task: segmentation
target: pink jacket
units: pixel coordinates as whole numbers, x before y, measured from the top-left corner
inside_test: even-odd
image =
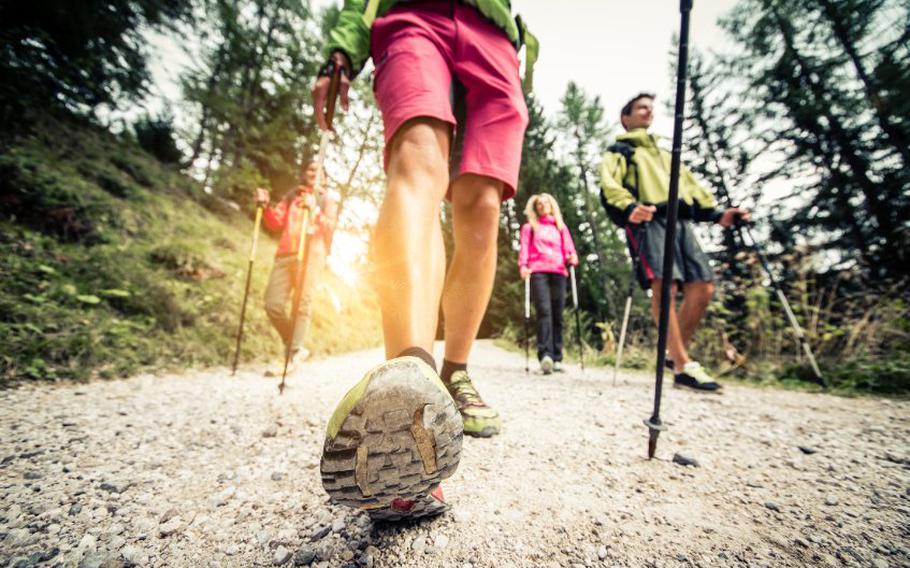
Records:
[[[524,224],[521,229],[520,238],[519,267],[528,267],[532,273],[541,272],[560,274],[564,276],[568,275],[566,264],[571,255],[576,254],[576,250],[570,233],[567,227],[563,226],[562,231],[557,228],[555,218],[551,216],[544,216],[539,219],[537,231],[533,231],[530,223]]]

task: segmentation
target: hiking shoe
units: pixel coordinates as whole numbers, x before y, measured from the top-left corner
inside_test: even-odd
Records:
[[[562,373],[566,372],[565,371],[562,365],[562,361],[554,361],[553,366],[553,372]]]
[[[459,464],[462,441],[463,423],[455,404],[435,371],[418,358],[406,356],[387,361],[370,370],[342,399],[329,421],[320,468],[323,486],[335,503],[366,511],[376,520],[411,519],[441,513],[447,509],[441,498],[440,481],[452,475]],[[438,490],[438,498],[430,494]]]
[[[309,350],[305,348],[301,348],[292,352],[291,356],[288,362],[287,375],[289,376],[297,372],[302,366],[305,361],[309,358],[310,354]],[[266,370],[264,374],[265,377],[281,377],[282,375],[284,362],[283,361],[275,367]]]
[[[465,370],[458,370],[453,373],[451,379],[445,385],[456,404],[464,423],[464,433],[476,437],[490,437],[499,433],[502,425],[498,412],[483,402]]]
[[[684,365],[682,372],[676,374],[674,378],[674,387],[689,388],[693,390],[711,392],[717,392],[722,388],[704,369],[698,362],[690,361]]]
[[[548,375],[552,373],[554,368],[554,362],[552,358],[547,355],[542,358],[540,362],[541,367],[543,374]]]
[[[394,499],[388,508],[371,510],[369,514],[374,521],[397,521],[439,515],[451,509],[450,505],[445,502],[441,485],[437,485],[430,493],[417,500],[409,500],[401,498]]]

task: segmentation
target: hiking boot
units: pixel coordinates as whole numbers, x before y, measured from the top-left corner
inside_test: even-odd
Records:
[[[329,421],[320,468],[323,486],[335,503],[366,511],[375,519],[386,520],[411,519],[440,513],[448,509],[441,498],[440,481],[452,475],[459,464],[462,441],[463,423],[455,404],[435,371],[418,358],[406,356],[387,361],[373,368],[342,399]]]
[[[309,350],[305,348],[301,348],[293,351],[288,362],[287,375],[289,376],[297,372],[302,366],[305,361],[309,358],[310,354]],[[283,361],[274,368],[267,369],[264,374],[265,377],[281,377],[282,375],[284,362]]]
[[[682,372],[676,374],[674,378],[674,387],[689,388],[693,390],[709,392],[717,392],[722,388],[704,369],[700,364],[694,361],[690,361],[684,365]]]
[[[541,368],[543,374],[548,375],[552,373],[554,368],[554,362],[552,358],[548,355],[542,358],[540,362]]]
[[[561,361],[554,361],[553,366],[553,372],[562,373],[566,372],[565,371]]]
[[[451,379],[445,385],[454,400],[462,417],[464,425],[464,433],[476,437],[490,437],[499,433],[502,425],[499,413],[483,402],[465,370],[458,370],[453,373]]]
[[[395,521],[439,515],[451,509],[450,505],[445,502],[441,485],[437,485],[430,493],[416,500],[409,500],[401,498],[394,499],[388,508],[369,510],[370,517],[375,521]]]

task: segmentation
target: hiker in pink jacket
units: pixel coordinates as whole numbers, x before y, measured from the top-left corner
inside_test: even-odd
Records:
[[[563,311],[568,273],[566,265],[578,266],[578,258],[572,237],[564,222],[557,202],[551,194],[543,193],[533,196],[528,200],[525,212],[528,222],[522,226],[520,237],[519,266],[522,279],[530,279],[531,293],[537,319],[537,335],[538,357],[543,373],[548,374],[554,371],[561,372],[562,350]]]

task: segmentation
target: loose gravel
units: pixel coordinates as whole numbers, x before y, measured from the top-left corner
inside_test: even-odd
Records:
[[[310,362],[292,379],[284,396],[278,396],[275,380],[262,378],[262,368],[247,368],[232,378],[225,369],[85,384],[29,385],[0,392],[0,567],[249,566],[387,567],[618,566],[910,566],[910,402],[750,388],[728,384],[721,396],[666,389],[662,416],[670,428],[661,435],[656,460],[646,460],[647,430],[642,423],[651,409],[651,376],[627,372],[613,388],[611,370],[568,368],[565,374],[525,376],[523,358],[480,341],[472,358],[472,373],[482,394],[505,417],[503,434],[487,440],[465,438],[461,466],[443,488],[454,509],[440,518],[413,524],[373,524],[365,514],[329,504],[320,484],[318,466],[326,422],[340,396],[382,355],[374,350]]]

